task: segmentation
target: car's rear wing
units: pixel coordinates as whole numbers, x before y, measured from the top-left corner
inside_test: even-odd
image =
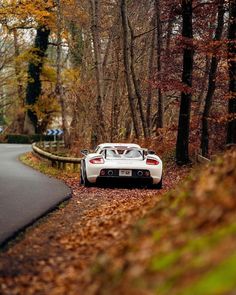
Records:
[[[104,157],[106,160],[107,156],[107,151],[120,151],[118,150],[125,152],[123,151],[127,151],[136,150],[141,152],[143,159],[144,160],[146,155],[153,154],[151,155],[155,154],[155,152],[147,149],[147,148],[131,147],[111,147],[107,148],[103,148],[102,151],[103,153],[104,151]]]

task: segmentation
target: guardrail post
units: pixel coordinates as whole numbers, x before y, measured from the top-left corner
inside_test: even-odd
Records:
[[[49,144],[49,150],[51,153],[52,149],[52,141],[50,141]]]
[[[78,163],[73,163],[73,168],[74,172],[78,171]]]

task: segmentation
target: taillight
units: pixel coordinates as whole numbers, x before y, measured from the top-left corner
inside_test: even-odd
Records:
[[[146,164],[149,165],[158,165],[159,163],[160,162],[155,159],[150,159],[149,157],[146,161]]]
[[[90,163],[95,164],[104,164],[104,159],[100,157],[95,157],[97,158],[93,158],[89,160]]]

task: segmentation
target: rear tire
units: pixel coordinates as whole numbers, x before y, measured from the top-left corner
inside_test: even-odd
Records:
[[[87,178],[86,171],[85,169],[84,174],[84,186],[87,187],[91,187],[92,185],[88,180]]]
[[[81,162],[80,177],[80,184],[85,186],[86,187],[90,187],[92,184],[88,181],[85,168],[85,163],[82,164]]]
[[[80,184],[83,185],[84,185],[84,180],[82,174],[82,170],[80,173]]]
[[[80,184],[83,185],[84,185],[84,182],[83,173],[84,175],[83,170],[83,161],[81,161],[80,172]]]
[[[153,189],[162,189],[163,188],[163,184],[162,177],[160,181],[160,182],[156,184],[154,184],[152,185]]]

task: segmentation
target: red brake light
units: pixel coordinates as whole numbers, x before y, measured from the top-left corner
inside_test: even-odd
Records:
[[[95,157],[97,158],[93,158],[89,160],[90,163],[95,164],[104,164],[104,159],[101,157]]]
[[[149,165],[158,165],[159,163],[160,162],[155,159],[150,159],[149,157],[146,161],[146,164]]]

